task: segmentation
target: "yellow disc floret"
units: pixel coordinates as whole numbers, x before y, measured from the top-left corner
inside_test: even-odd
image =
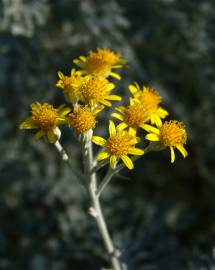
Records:
[[[166,121],[162,126],[160,129],[160,140],[163,145],[168,146],[175,146],[181,144],[185,144],[187,139],[187,136],[184,124],[181,122],[174,120],[170,120],[172,121]]]
[[[107,141],[106,148],[107,146],[107,151],[111,154],[109,155],[114,155],[118,157],[122,156],[123,155],[127,155],[128,153],[128,151],[132,144],[132,138],[129,134],[125,133],[126,134],[120,133],[114,136],[110,137]]]
[[[82,84],[80,88],[81,93],[85,102],[91,106],[95,106],[98,103],[102,103],[102,104],[107,106],[111,106],[111,102],[107,100],[116,100],[120,101],[121,99],[119,96],[115,95],[110,95],[111,90],[116,86],[104,78],[100,77],[94,77],[88,76]]]
[[[147,87],[143,87],[143,90],[139,97],[139,99],[146,110],[148,110],[152,112],[155,112],[157,110],[158,106],[159,105],[161,101],[161,97],[157,91],[151,88]]]
[[[136,133],[137,129],[142,127],[149,119],[149,115],[148,115],[146,110],[145,109],[142,105],[142,104],[137,102],[133,100],[131,100],[131,104],[128,106],[122,106],[115,109],[120,113],[113,113],[112,116],[122,121],[123,122],[119,124],[120,129],[123,129],[121,130],[128,128],[135,133]]]
[[[124,120],[125,122],[129,127],[138,128],[148,120],[148,116],[144,108],[141,104],[135,104],[127,107],[124,112]]]
[[[57,109],[56,109],[51,105],[47,103],[42,104],[38,103],[34,103],[31,105],[32,119],[39,128],[44,130],[48,130],[56,127],[58,122],[58,116]]]
[[[97,51],[97,55],[101,57],[104,61],[112,66],[114,66],[120,64],[122,60],[121,58],[121,54],[120,53],[116,53],[112,51],[109,49],[100,49],[100,47]]]
[[[107,77],[110,71],[111,67],[111,65],[107,62],[103,58],[102,56],[96,53],[92,52],[91,51],[88,57],[87,56],[87,61],[86,68],[89,73],[93,75]]]
[[[82,107],[79,107],[76,109],[70,114],[69,115],[69,125],[79,133],[83,133],[86,132],[91,129],[95,128],[96,122],[96,118],[95,114],[91,111],[91,109],[86,106]]]

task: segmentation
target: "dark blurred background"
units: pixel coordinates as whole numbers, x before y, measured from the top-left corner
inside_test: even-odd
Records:
[[[34,142],[29,132],[18,131],[18,124],[29,114],[29,105],[35,100],[59,105],[65,102],[63,95],[55,86],[57,69],[69,74],[73,59],[99,47],[108,47],[123,54],[129,62],[129,66],[121,71],[123,81],[117,83],[119,92],[125,97],[129,95],[127,85],[134,81],[155,87],[164,97],[164,105],[171,113],[172,118],[183,120],[188,128],[188,145],[189,156],[185,161],[179,154],[174,165],[170,164],[169,152],[165,151],[148,155],[138,161],[135,170],[131,172],[125,170],[114,179],[102,196],[102,203],[115,244],[122,250],[122,259],[128,266],[129,270],[215,270],[215,264],[215,142],[215,10],[215,0],[209,0],[79,0],[0,0],[0,180],[0,270],[86,270],[98,270],[103,266],[109,267],[108,260],[94,221],[88,214],[89,201],[87,196],[66,164],[61,161],[53,146],[44,141]],[[64,128],[62,139],[64,146],[71,155],[75,166],[81,169],[81,160],[79,147],[75,138],[70,130]],[[102,116],[97,132],[107,132],[107,114]]]

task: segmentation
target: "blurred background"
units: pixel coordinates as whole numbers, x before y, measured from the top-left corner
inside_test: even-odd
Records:
[[[163,106],[169,110],[172,117],[184,121],[188,130],[188,145],[189,157],[185,160],[178,154],[174,165],[170,164],[169,151],[153,153],[139,160],[132,172],[125,170],[113,180],[102,196],[102,204],[114,242],[122,253],[122,259],[128,266],[129,270],[215,270],[215,264],[215,124],[215,4],[214,0],[106,0],[0,0],[0,174],[0,270],[86,270],[99,270],[103,266],[109,267],[108,260],[94,221],[88,214],[89,199],[66,164],[62,162],[54,147],[43,140],[34,142],[30,133],[18,130],[18,124],[29,114],[29,105],[34,101],[48,102],[59,105],[65,102],[62,92],[55,87],[58,70],[69,73],[73,65],[71,60],[99,47],[108,47],[115,51],[120,51],[129,62],[129,66],[121,70],[123,81],[116,81],[118,92],[125,97],[129,96],[128,85],[134,81],[155,87],[164,98]],[[63,144],[72,157],[75,166],[81,169],[81,157],[78,143],[70,130],[64,128],[62,139]],[[107,133],[107,112],[100,117],[100,125],[96,132]]]

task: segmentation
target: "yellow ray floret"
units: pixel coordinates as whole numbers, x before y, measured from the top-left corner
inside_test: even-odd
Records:
[[[97,157],[98,161],[105,160],[103,159],[109,158],[110,164],[111,167],[114,168],[119,160],[120,159],[124,162],[125,166],[129,169],[133,169],[134,167],[132,160],[127,156],[130,155],[143,155],[144,153],[143,149],[135,148],[135,144],[139,143],[139,138],[138,138],[132,133],[128,131],[124,131],[115,127],[114,121],[110,121],[109,124],[109,132],[110,136],[107,140],[103,138],[98,136],[94,136],[92,137],[92,141],[96,144],[101,146],[105,148]]]
[[[131,130],[136,133],[136,130],[139,128],[143,127],[143,126],[149,119],[147,112],[141,103],[136,102],[133,100],[131,100],[131,104],[130,105],[125,107],[123,106],[121,106],[115,109],[119,112],[117,113],[113,113],[112,116],[122,121],[122,123],[120,123],[118,127],[121,129],[129,128],[129,130]]]
[[[82,74],[88,74],[97,76],[106,77],[111,76],[117,79],[121,79],[121,78],[117,73],[113,72],[112,73],[112,69],[120,68],[124,66],[127,62],[127,61],[121,58],[121,54],[113,52],[109,49],[97,49],[97,52],[93,52],[91,51],[89,52],[87,57],[83,56],[80,56],[79,59],[75,59],[73,62],[82,69]]]
[[[49,141],[49,142],[54,143],[58,138],[58,136],[56,132],[56,129],[58,125],[66,123],[66,116],[71,110],[71,109],[62,105],[58,108],[55,108],[51,105],[47,103],[42,104],[38,102],[35,102],[31,104],[31,112],[32,116],[29,117],[22,122],[19,127],[21,129],[39,129],[39,131],[35,134],[34,139],[39,140],[42,136],[46,135]]]
[[[106,106],[110,106],[113,104],[109,101],[115,100],[116,101],[120,101],[121,97],[117,95],[112,95],[109,93],[113,90],[115,86],[112,82],[111,84],[107,79],[101,77],[87,76],[86,76],[83,82],[80,87],[80,91],[82,96],[85,103],[91,105],[89,106],[94,106],[99,103],[100,103]]]
[[[174,149],[177,148],[183,156],[185,159],[188,154],[185,148],[184,149],[184,144],[186,144],[187,137],[187,133],[185,127],[183,123],[175,120],[171,120],[169,121],[165,121],[161,127],[157,128],[151,126],[146,124],[145,123],[144,128],[148,133],[145,138],[148,140],[160,143],[161,147],[169,147],[170,149],[171,158],[171,162],[172,164],[175,160],[175,154]]]
[[[71,74],[70,76],[66,76],[61,72],[59,71],[58,73],[59,79],[57,82],[56,86],[63,89],[64,93],[68,95],[71,102],[74,103],[77,101],[82,99],[79,88],[82,82],[83,78],[80,72],[79,71],[75,71],[75,69],[73,69],[71,70]]]
[[[159,106],[162,100],[162,98],[158,92],[152,88],[143,86],[142,90],[139,85],[136,83],[134,84],[129,85],[129,89],[130,91],[133,95],[135,100],[141,103],[145,109],[149,117],[151,124],[155,124],[158,128],[159,127],[163,124],[162,123],[161,119],[166,117],[169,113],[161,107]]]
[[[73,112],[68,115],[68,122],[70,127],[74,129],[77,133],[84,133],[90,130],[90,129],[94,129],[96,125],[96,115],[105,107],[103,106],[99,106],[93,109],[93,110],[87,106],[76,106],[73,111]]]

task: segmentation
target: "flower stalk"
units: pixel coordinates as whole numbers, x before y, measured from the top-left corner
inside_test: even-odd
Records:
[[[111,264],[113,269],[116,270],[121,270],[123,269],[120,262],[119,258],[119,254],[118,250],[116,250],[114,246],[110,235],[108,231],[107,227],[102,211],[100,203],[98,194],[97,193],[97,180],[95,172],[92,171],[93,165],[94,167],[94,162],[92,150],[92,144],[91,140],[92,136],[92,131],[87,132],[82,138],[82,147],[83,153],[82,151],[83,156],[85,172],[88,183],[88,190],[90,195],[92,207],[91,205],[90,209],[90,213],[95,219],[102,238],[107,251],[109,255]]]

